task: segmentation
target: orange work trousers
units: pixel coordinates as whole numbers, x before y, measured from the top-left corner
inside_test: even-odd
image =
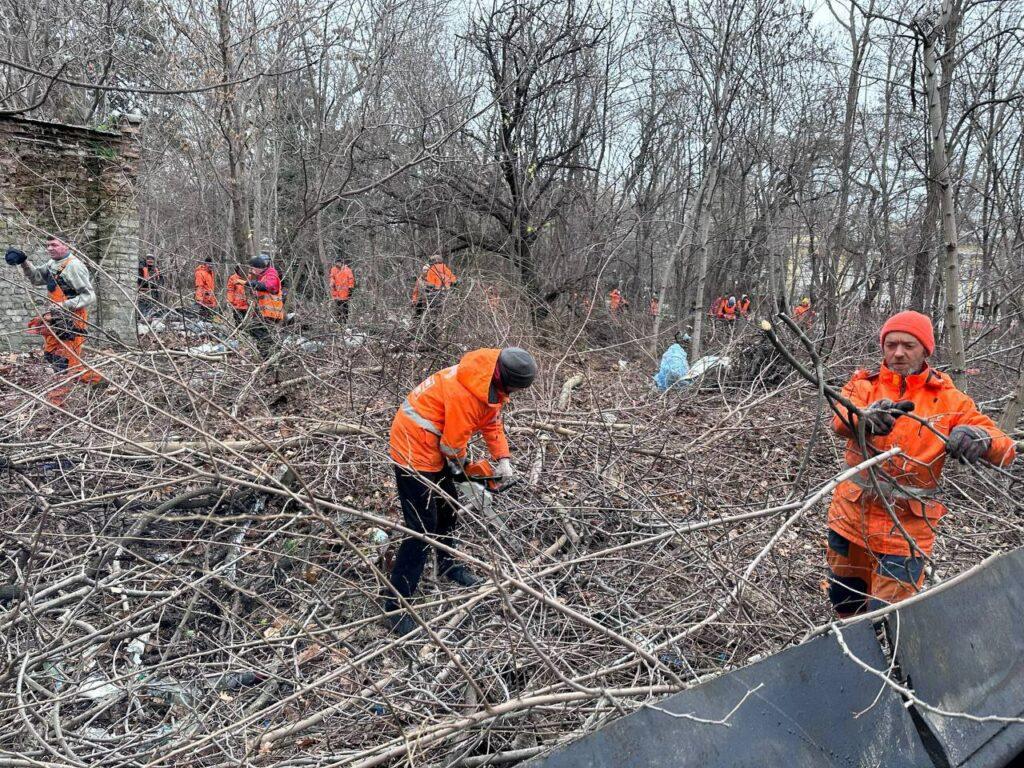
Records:
[[[85,336],[76,336],[70,339],[61,340],[47,329],[43,333],[43,345],[44,359],[63,380],[74,375],[73,380],[55,387],[46,394],[49,402],[59,407],[63,405],[74,381],[81,381],[88,384],[96,384],[103,380],[99,373],[85,365],[81,359],[80,354],[85,341]]]
[[[924,558],[876,553],[830,529],[828,533],[828,542],[826,556],[831,572],[829,580],[829,597],[837,614],[843,618],[883,607],[903,600],[920,591],[924,576]]]

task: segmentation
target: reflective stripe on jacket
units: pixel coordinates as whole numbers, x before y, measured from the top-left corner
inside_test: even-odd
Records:
[[[500,350],[485,348],[466,353],[457,365],[446,368],[430,376],[413,390],[398,409],[393,420],[390,435],[390,456],[397,464],[419,471],[440,471],[445,465],[446,459],[462,459],[466,457],[468,444],[474,434],[481,433],[493,459],[501,459],[510,455],[501,420],[501,409],[507,398],[493,387],[493,373]]]
[[[925,554],[931,553],[935,535],[934,527],[947,509],[934,497],[946,459],[944,440],[913,418],[899,417],[890,435],[866,438],[871,447],[881,452],[898,445],[904,452],[881,465],[897,487],[882,482],[882,488],[906,530]],[[928,367],[918,374],[903,377],[883,366],[877,373],[858,371],[844,387],[843,394],[860,409],[883,399],[912,401],[915,405],[913,416],[926,419],[936,431],[947,437],[955,426],[977,426],[988,432],[992,442],[986,458],[995,465],[1008,465],[1015,457],[1014,443],[985,415],[979,411],[970,397],[958,390],[947,375]],[[882,501],[877,496],[868,473],[862,473],[856,479],[844,481],[835,489],[828,513],[828,526],[847,539],[877,553],[907,556],[911,554],[908,544],[893,522]],[[838,417],[833,418],[833,429],[847,440],[845,459],[848,466],[855,466],[863,460],[857,440]]]
[[[254,270],[249,279],[264,283],[266,290],[255,289],[258,312],[264,319],[272,321],[283,321],[285,317],[284,304],[280,279],[275,268],[271,266],[261,270]]]

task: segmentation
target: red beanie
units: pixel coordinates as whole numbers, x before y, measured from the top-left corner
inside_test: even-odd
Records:
[[[915,311],[904,311],[894,315],[887,320],[880,331],[880,343],[884,345],[886,335],[892,332],[905,332],[915,337],[924,347],[928,355],[933,354],[935,346],[934,332],[931,319],[927,316]]]

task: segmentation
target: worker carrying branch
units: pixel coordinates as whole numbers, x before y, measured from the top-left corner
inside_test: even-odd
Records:
[[[973,464],[983,459],[1001,467],[1013,462],[1015,445],[946,375],[927,365],[936,343],[930,318],[909,310],[890,317],[880,331],[883,362],[876,372],[858,371],[844,387],[842,395],[863,414],[859,417],[837,402],[836,406],[846,419],[834,417],[834,431],[847,439],[845,462],[852,467],[864,461],[857,432],[862,428],[870,455],[898,446],[903,452],[881,466],[883,471],[874,478],[865,472],[841,483],[835,490],[828,513],[827,560],[831,570],[829,596],[838,615],[846,617],[902,600],[919,590],[924,578],[924,561],[933,549],[936,528],[946,509],[935,496],[946,457]]]
[[[457,522],[455,483],[465,477],[469,440],[477,433],[482,435],[492,458],[497,461],[496,477],[511,483],[515,475],[501,419],[501,410],[511,395],[532,385],[537,373],[537,363],[530,353],[516,346],[503,349],[485,348],[466,353],[457,364],[437,372],[413,389],[394,415],[390,436],[390,455],[395,464],[396,483],[405,525],[414,531],[429,535],[449,548],[454,548],[453,532]],[[394,612],[399,608],[398,596],[408,599],[415,592],[427,559],[428,546],[422,539],[410,537],[402,541],[390,577],[390,588],[383,592],[385,611]],[[442,578],[463,586],[473,586],[481,580],[453,558],[450,552],[437,549],[437,572]],[[405,635],[417,626],[404,612],[388,618],[395,634]]]
[[[46,285],[51,306],[38,320],[29,325],[43,336],[44,360],[62,377],[70,375],[84,383],[98,384],[104,381],[97,372],[85,366],[80,357],[87,333],[88,323],[88,308],[96,303],[96,296],[88,269],[82,261],[72,253],[65,240],[57,236],[50,236],[45,245],[50,258],[41,268],[33,265],[24,252],[12,247],[6,251],[5,260],[10,265],[20,265],[24,274],[33,285]],[[70,384],[63,384],[49,391],[47,398],[54,405],[62,407],[70,388]]]

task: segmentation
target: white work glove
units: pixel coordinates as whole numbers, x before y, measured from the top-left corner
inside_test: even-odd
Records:
[[[465,471],[465,459],[453,458],[449,458],[446,462],[450,473],[457,478],[464,475]]]
[[[499,460],[496,470],[496,476],[502,480],[505,483],[511,482],[516,476],[516,472],[509,458],[506,457]]]

